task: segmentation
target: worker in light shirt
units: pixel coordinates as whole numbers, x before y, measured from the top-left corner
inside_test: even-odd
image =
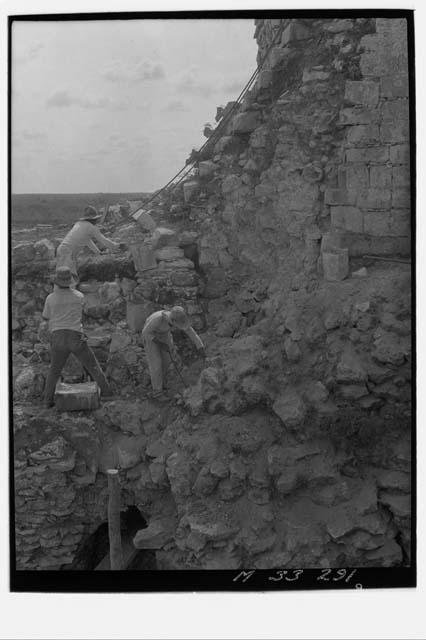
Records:
[[[205,356],[205,348],[203,342],[199,336],[191,326],[188,318],[183,308],[179,306],[175,306],[170,311],[162,310],[152,313],[146,320],[142,333],[149,370],[154,398],[165,399],[163,392],[163,382],[168,368],[174,356],[175,349],[171,332],[174,329],[178,329],[184,332],[191,340],[200,355]]]
[[[78,252],[85,247],[89,247],[96,255],[102,253],[95,241],[104,248],[111,249],[119,249],[121,245],[105,237],[96,225],[98,221],[102,216],[98,214],[95,208],[91,206],[87,206],[84,211],[84,216],[77,221],[58,247],[57,252],[57,260],[56,267],[57,269],[64,266],[70,269],[74,280],[74,284],[78,284],[77,259]]]

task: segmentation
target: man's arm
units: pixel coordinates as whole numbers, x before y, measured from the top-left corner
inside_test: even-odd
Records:
[[[198,350],[203,350],[204,352],[204,344],[200,337],[199,336],[191,326],[186,329],[183,330],[193,343],[197,349]]]
[[[119,249],[120,245],[120,244],[113,241],[105,237],[95,225],[93,228],[93,236],[96,241],[102,246],[105,248],[110,249]]]
[[[91,249],[92,252],[98,255],[101,254],[101,251],[93,241],[89,239],[87,243],[88,248]]]
[[[38,331],[38,336],[39,340],[43,343],[47,343],[49,339],[49,330],[48,323],[50,316],[50,310],[49,303],[48,299],[46,299],[44,307],[42,314],[42,319],[39,326]]]

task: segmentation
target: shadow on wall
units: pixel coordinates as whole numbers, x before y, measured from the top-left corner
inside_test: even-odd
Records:
[[[94,570],[109,552],[108,522],[104,522],[90,535],[83,540],[72,564],[64,565],[60,570],[72,570],[87,571]],[[126,511],[121,513],[121,531],[122,539],[132,539],[138,530],[146,528],[147,524],[145,520],[138,509],[133,506],[129,506]],[[126,569],[129,570],[157,570],[155,552],[151,551],[142,550],[137,552]]]

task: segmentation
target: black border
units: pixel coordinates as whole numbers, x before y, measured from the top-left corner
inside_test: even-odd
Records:
[[[71,593],[75,592],[94,593],[201,591],[262,591],[415,587],[417,575],[417,525],[416,502],[417,497],[416,376],[417,371],[416,340],[416,144],[414,10],[397,9],[287,10],[258,10],[118,12],[35,14],[8,15],[8,22],[8,267],[8,312],[9,332],[8,348],[9,398],[9,525],[10,547],[10,592],[48,592]],[[348,583],[337,578],[337,568],[326,574],[323,569],[277,570],[187,571],[117,571],[113,572],[57,571],[17,571],[15,541],[13,419],[11,308],[11,226],[12,220],[11,141],[12,119],[11,99],[12,79],[11,56],[13,23],[21,21],[63,21],[161,19],[201,19],[310,18],[405,18],[407,22],[410,134],[411,239],[412,315],[412,446],[411,466],[413,487],[411,497],[412,517],[411,537],[412,555],[411,566],[398,568],[359,568]],[[348,576],[353,568],[345,568]]]

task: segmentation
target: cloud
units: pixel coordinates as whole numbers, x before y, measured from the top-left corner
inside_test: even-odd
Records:
[[[192,69],[183,74],[177,85],[178,90],[185,93],[199,96],[204,97],[209,97],[213,92],[211,85],[204,82],[198,81],[196,72]]]
[[[189,110],[189,108],[187,104],[180,100],[170,100],[166,105],[163,110],[165,111],[180,112],[184,112]]]
[[[160,63],[155,63],[149,59],[145,61],[140,61],[127,68],[122,65],[117,63],[107,69],[102,75],[103,78],[109,82],[117,83],[122,82],[140,82],[160,80],[166,77],[165,71],[163,65]]]
[[[75,96],[64,90],[60,90],[53,93],[46,101],[46,106],[52,108],[64,108],[76,106],[85,109],[99,109],[124,110],[128,108],[128,104],[122,101],[115,101],[105,97],[97,98],[90,98]]]

